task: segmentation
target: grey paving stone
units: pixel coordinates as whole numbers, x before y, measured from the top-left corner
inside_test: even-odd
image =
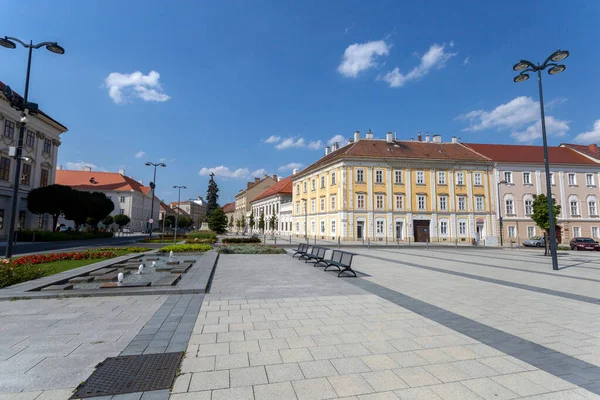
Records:
[[[282,382],[280,383],[275,383],[271,384],[261,385],[254,386],[254,400],[296,400],[297,398],[291,383],[289,382]]]
[[[266,376],[265,367],[261,366],[253,367],[234,369],[230,370],[231,387],[238,387],[256,385],[268,383],[267,374]]]
[[[269,383],[274,383],[286,381],[301,380],[305,378],[298,364],[296,363],[289,363],[287,364],[282,364],[266,365],[266,370]]]

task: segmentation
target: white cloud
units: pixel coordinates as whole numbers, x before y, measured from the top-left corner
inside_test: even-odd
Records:
[[[425,54],[421,58],[421,63],[406,74],[402,74],[397,66],[391,71],[384,75],[377,78],[388,83],[390,87],[400,87],[411,81],[416,80],[426,75],[434,68],[443,68],[448,60],[459,53],[449,53],[445,51],[445,45],[433,44]],[[451,42],[449,47],[453,47],[453,42]]]
[[[140,151],[136,153],[135,156],[136,159],[139,159],[146,155],[147,154],[143,151]]]
[[[594,122],[593,129],[588,132],[584,132],[576,136],[574,140],[576,142],[585,144],[596,143],[600,142],[600,119]]]
[[[139,70],[130,74],[124,74],[116,72],[111,72],[105,80],[104,85],[108,88],[109,94],[113,101],[118,104],[126,102],[130,98],[139,98],[145,101],[154,101],[161,102],[169,100],[169,96],[163,92],[159,81],[160,77],[159,73],[155,71],[151,71],[148,75],[143,75]]]
[[[77,162],[67,162],[65,165],[67,170],[82,170],[86,167],[91,167],[92,171],[97,170],[95,171],[103,170],[96,165],[92,163],[80,161],[75,161]]]
[[[464,60],[463,63],[463,65],[465,65],[469,64],[470,58],[468,55]]]
[[[530,143],[542,137],[541,121],[537,121],[525,129],[525,131],[511,133],[511,135],[517,142],[526,143]],[[558,120],[551,116],[545,117],[547,135],[560,136],[564,136],[569,129],[568,121]]]
[[[343,145],[346,140],[346,138],[342,135],[339,134],[334,136],[326,142],[330,146],[334,144],[336,142],[338,142],[338,144]]]
[[[309,143],[308,143],[307,147],[314,150],[317,150],[323,147],[323,144],[321,140],[316,140],[318,141],[312,141]]]
[[[249,179],[255,177],[263,177],[267,172],[266,170],[261,168],[251,172],[248,168],[238,168],[233,170],[228,167],[220,165],[222,166],[212,167],[210,168],[204,167],[198,172],[200,176],[208,176],[212,173],[214,173],[216,177],[224,178],[243,179]]]
[[[347,47],[344,53],[341,63],[338,67],[338,71],[345,77],[357,77],[359,73],[372,67],[376,66],[375,60],[377,56],[388,55],[390,47],[384,40],[361,43],[356,43]]]
[[[257,177],[261,178],[267,174],[267,173],[266,169],[262,168],[260,169],[258,169],[250,173],[248,177],[251,178]]]
[[[281,139],[281,137],[279,136],[272,135],[263,142],[268,143],[278,143]]]
[[[292,162],[285,165],[283,165],[278,168],[278,171],[283,171],[292,170],[296,168],[302,168],[303,166],[303,164],[295,162]]]
[[[291,138],[286,138],[274,147],[279,150],[296,147],[303,147],[305,146],[305,142],[303,138],[297,138],[299,139]]]

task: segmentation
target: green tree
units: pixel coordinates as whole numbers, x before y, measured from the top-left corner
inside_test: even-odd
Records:
[[[30,212],[39,215],[48,213],[47,214],[51,215],[53,222],[52,229],[55,230],[58,224],[58,219],[69,205],[68,200],[72,194],[73,190],[71,187],[62,185],[55,184],[52,185],[36,188],[30,191],[27,197],[27,207]]]
[[[72,190],[70,194],[65,198],[66,206],[65,204],[64,215],[65,219],[74,221],[75,226],[75,230],[79,230],[80,225],[86,223],[89,215],[89,208],[93,201],[92,198],[91,193],[77,190]]]
[[[550,220],[548,210],[548,206],[547,197],[545,194],[533,195],[534,200],[532,205],[533,211],[531,218],[536,224],[539,227],[544,230],[546,238],[550,239],[545,241],[546,250],[547,252],[550,240],[557,240],[554,238],[550,238],[549,234],[550,224]],[[552,198],[552,206],[555,226],[557,223],[557,215],[559,215],[561,210],[561,206],[556,204],[556,199]]]
[[[277,226],[277,217],[275,213],[275,209],[273,207],[273,212],[271,217],[269,221],[269,227],[272,231],[273,232],[276,230]]]
[[[255,220],[254,215],[252,210],[249,219],[249,226],[251,230],[253,230],[255,226]]]
[[[175,224],[175,216],[173,215],[167,215],[164,220],[164,223],[166,223],[166,226],[169,227],[173,227]]]
[[[228,223],[230,230],[233,228],[234,224],[234,220],[233,215],[231,215],[229,221],[229,225]]]
[[[225,232],[227,227],[227,222],[228,224],[227,218],[221,208],[215,208],[211,213],[208,224],[210,229],[216,233],[221,234]]]
[[[109,215],[108,215],[101,221],[103,225],[107,228],[111,225],[113,224],[114,220],[113,216]]]
[[[192,218],[185,215],[180,215],[178,219],[178,224],[177,222],[178,228],[182,228],[185,229],[191,226],[193,222]]]
[[[91,225],[92,229],[96,231],[98,223],[109,215],[114,209],[114,204],[104,193],[100,192],[93,192],[86,196],[88,202],[86,206],[87,217],[86,222]]]
[[[208,186],[207,195],[206,199],[207,203],[205,219],[205,222],[209,222],[212,211],[219,208],[218,203],[218,199],[219,195],[218,194],[219,190],[218,186],[214,180],[214,173],[211,173],[209,182]]]
[[[260,230],[264,232],[265,226],[265,218],[264,213],[265,212],[261,211],[259,219],[258,227],[259,229]]]
[[[124,214],[118,214],[113,217],[114,223],[116,223],[119,227],[119,229],[123,229],[121,228],[126,225],[131,221],[130,217]]]

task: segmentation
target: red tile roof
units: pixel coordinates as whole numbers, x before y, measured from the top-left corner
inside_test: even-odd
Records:
[[[118,173],[93,171],[61,170],[57,170],[55,183],[81,190],[96,191],[129,191],[134,190],[145,194],[148,193],[149,187],[144,186],[130,177],[125,176]]]
[[[463,146],[470,148],[480,154],[496,162],[521,163],[539,164],[544,162],[543,146],[519,145],[491,144],[479,144],[467,143]],[[548,151],[549,162],[552,164],[595,164],[595,162],[576,152],[566,147],[557,147],[549,146]]]
[[[226,213],[231,213],[235,211],[235,203],[233,202],[229,202],[231,203],[226,203],[222,208],[223,212]]]
[[[283,179],[279,181],[256,197],[252,202],[254,202],[268,197],[273,195],[280,194],[292,194],[292,179],[291,181],[292,176]]]
[[[459,143],[446,142],[442,143],[411,141],[400,141],[396,140],[389,144],[386,140],[374,139],[362,139],[357,142],[346,145],[335,151],[330,153],[297,174],[301,175],[312,171],[340,159],[351,158],[377,158],[406,159],[451,160],[462,161],[485,162],[490,160],[466,148]]]
[[[561,144],[561,147],[566,147],[582,153],[590,157],[600,160],[600,148],[595,144],[586,145],[568,144]]]

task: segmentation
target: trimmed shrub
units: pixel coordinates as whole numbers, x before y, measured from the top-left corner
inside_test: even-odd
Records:
[[[210,231],[196,231],[189,233],[186,238],[193,239],[197,238],[200,239],[210,239],[212,238],[216,239],[218,235],[214,232]]]
[[[245,237],[243,238],[226,238],[222,239],[223,244],[224,243],[238,243],[236,244],[245,243],[261,243],[260,239],[256,237]]]
[[[220,254],[286,254],[285,250],[281,248],[273,246],[260,245],[244,244],[238,245],[225,245],[220,247],[217,251]]]
[[[17,231],[17,242],[33,242],[34,236],[36,242],[70,241],[73,240],[83,240],[103,238],[112,238],[114,233],[108,232],[83,232],[77,231],[55,232],[42,231],[22,230]]]
[[[188,239],[184,242],[187,244],[213,244],[218,240],[215,238],[191,238],[193,239]]]
[[[107,248],[98,248],[91,250],[94,251],[102,251],[107,252],[105,251],[132,253],[140,253],[145,252],[150,250],[149,248],[139,247],[117,247],[113,248],[109,247]]]
[[[211,250],[212,246],[204,244],[182,244],[180,245],[172,245],[164,247],[159,250],[160,253],[167,253],[171,251],[175,253],[199,252],[205,252]]]

